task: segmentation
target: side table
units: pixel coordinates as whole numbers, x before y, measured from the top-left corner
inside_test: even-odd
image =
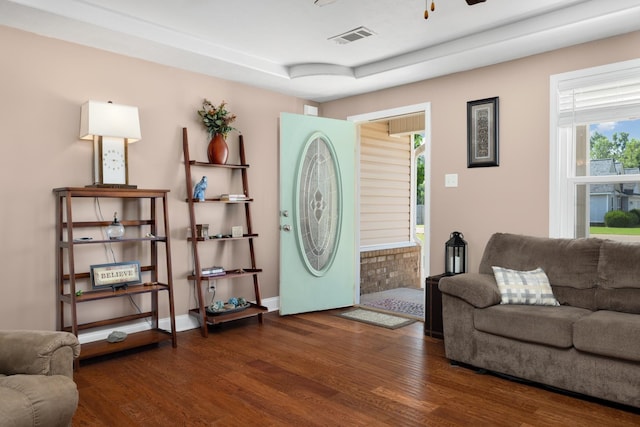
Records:
[[[446,274],[439,274],[441,275],[430,276],[425,279],[425,311],[424,334],[432,337],[442,339],[443,335],[442,304],[442,295],[438,287],[439,282],[441,278],[446,277]]]

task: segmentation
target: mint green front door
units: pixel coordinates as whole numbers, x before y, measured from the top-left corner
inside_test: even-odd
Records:
[[[280,119],[280,315],[331,309],[353,305],[355,297],[357,249],[355,243],[356,220],[355,173],[355,154],[356,132],[354,124],[346,121],[282,113]]]

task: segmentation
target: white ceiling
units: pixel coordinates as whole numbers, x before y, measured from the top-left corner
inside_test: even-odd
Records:
[[[640,29],[640,0],[490,0],[470,7],[464,0],[435,0],[436,9],[426,21],[423,17],[426,0],[319,0],[324,6],[315,5],[312,0],[0,0],[0,24],[126,55],[268,89],[305,99],[323,102],[475,68]],[[339,44],[328,39],[361,26],[368,28],[375,35],[347,44]]]

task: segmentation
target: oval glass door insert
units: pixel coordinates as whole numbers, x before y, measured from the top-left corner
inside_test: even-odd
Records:
[[[306,144],[300,158],[296,184],[295,204],[297,211],[297,225],[296,229],[298,241],[302,257],[309,272],[317,277],[325,274],[331,266],[338,246],[341,221],[341,182],[338,162],[331,142],[323,133],[315,132]]]

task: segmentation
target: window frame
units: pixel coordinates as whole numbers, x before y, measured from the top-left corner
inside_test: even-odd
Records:
[[[593,176],[576,176],[576,140],[575,133],[576,123],[566,126],[560,124],[560,89],[563,85],[570,84],[576,87],[585,87],[593,83],[615,81],[617,76],[622,75],[634,69],[640,69],[640,59],[636,59],[554,75],[550,76],[550,128],[549,187],[549,237],[557,237],[572,238],[576,237],[576,199],[578,185],[636,182],[640,181],[640,174]],[[622,116],[617,120],[629,120],[635,118]]]

